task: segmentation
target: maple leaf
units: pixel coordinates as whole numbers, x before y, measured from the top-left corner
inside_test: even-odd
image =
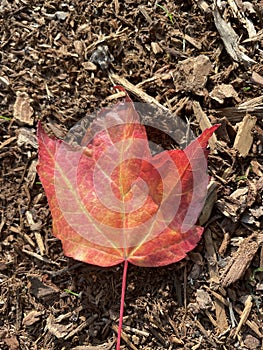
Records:
[[[161,266],[176,262],[184,258],[197,244],[203,232],[203,228],[195,224],[204,204],[209,177],[206,172],[208,151],[207,146],[209,139],[218,126],[218,124],[206,130],[195,140],[183,150],[174,150],[164,151],[154,156],[151,153],[144,125],[140,124],[139,117],[130,98],[127,94],[125,99],[111,108],[103,109],[87,131],[78,146],[47,136],[40,123],[38,127],[39,159],[38,173],[46,193],[53,219],[53,234],[61,240],[65,255],[81,261],[101,266],[110,266],[125,262],[124,267],[120,322],[121,329],[126,278],[128,262],[140,266]],[[120,343],[120,334],[119,332],[117,350]]]

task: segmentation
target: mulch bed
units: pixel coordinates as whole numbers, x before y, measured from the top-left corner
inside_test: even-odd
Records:
[[[206,231],[197,248],[179,263],[159,268],[141,268],[131,265],[129,269],[122,343],[124,349],[263,349],[262,311],[263,273],[262,200],[263,178],[262,152],[263,142],[262,116],[263,110],[263,62],[262,45],[263,1],[241,2],[223,2],[217,7],[213,1],[168,1],[158,4],[154,1],[100,1],[2,0],[0,4],[0,269],[0,348],[4,350],[26,349],[67,350],[114,349],[119,312],[122,275],[122,266],[102,268],[75,261],[64,256],[60,242],[52,236],[52,221],[44,192],[36,172],[37,156],[36,126],[39,120],[56,137],[61,138],[80,120],[102,107],[109,105],[122,95],[112,88],[122,84],[135,102],[150,102],[169,111],[189,125],[196,135],[211,124],[222,123],[210,145],[209,170],[211,181],[208,199],[200,220]],[[168,130],[171,121],[160,120]]]

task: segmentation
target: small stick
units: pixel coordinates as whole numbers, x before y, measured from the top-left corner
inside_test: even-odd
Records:
[[[114,83],[115,85],[119,85],[123,86],[126,90],[132,93],[146,103],[148,103],[156,106],[167,112],[169,110],[161,104],[153,97],[149,95],[135,85],[130,82],[126,79],[116,74],[110,74],[109,77]]]
[[[57,266],[59,265],[59,264],[53,261],[51,261],[48,259],[34,252],[29,251],[25,249],[22,249],[22,252],[27,254],[45,263],[49,264],[53,264]]]
[[[124,325],[123,324],[123,329],[128,330],[126,331],[132,332],[141,336],[147,337],[149,336],[149,332],[144,331],[137,329],[136,328]]]
[[[243,324],[245,324],[247,320],[253,305],[252,300],[252,299],[251,295],[249,295],[245,303],[245,307],[241,315],[240,321],[237,327],[235,332],[234,337],[238,337],[237,336]]]

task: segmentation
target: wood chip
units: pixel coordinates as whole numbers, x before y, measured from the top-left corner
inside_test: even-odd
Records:
[[[220,14],[217,6],[215,6],[215,8],[213,12],[214,20],[215,25],[222,40],[224,44],[226,50],[233,60],[247,64],[251,65],[252,64],[257,62],[255,61],[249,57],[243,52],[245,50],[239,44],[239,37],[236,33],[232,27],[230,23],[226,22],[221,16]]]
[[[130,332],[134,333],[141,336],[147,337],[151,334],[149,332],[143,331],[139,329],[136,329],[136,328],[125,325],[123,325],[123,329]]]
[[[17,91],[16,95],[17,95],[15,103],[14,102],[13,113],[14,119],[21,124],[33,125],[34,121],[33,115],[34,111],[30,104],[31,100],[29,96],[26,92],[23,92]]]
[[[263,338],[263,334],[260,330],[260,328],[256,323],[255,321],[251,321],[247,319],[246,322],[245,322],[248,327],[256,334],[261,338]],[[240,316],[242,315],[242,311],[239,308],[235,307],[234,308],[235,312],[237,312]]]
[[[20,147],[24,145],[29,146],[31,146],[36,149],[38,148],[37,137],[36,138],[35,130],[33,129],[22,127],[23,128],[19,128],[17,134],[18,135],[17,140],[17,145]]]
[[[206,249],[206,256],[208,263],[208,267],[210,278],[210,285],[212,288],[214,284],[219,284],[219,279],[218,266],[216,253],[214,248],[210,229],[207,229],[204,234],[205,245]]]
[[[219,281],[219,276],[217,258],[212,239],[211,232],[208,228],[204,233],[206,251],[206,255],[208,262],[208,266],[210,278],[210,285],[213,290],[213,286],[219,285],[220,279]],[[228,325],[226,313],[224,305],[217,297],[214,301],[216,316],[217,326],[220,332],[224,332],[228,327]]]
[[[29,286],[29,290],[31,294],[35,297],[39,299],[49,299],[49,297],[53,297],[54,296],[59,292],[59,288],[53,285],[47,285],[43,283],[39,276],[35,275],[29,275],[28,278],[30,282]]]
[[[198,40],[195,39],[187,34],[186,34],[182,37],[187,41],[193,46],[199,50],[203,49],[202,48],[202,43]]]
[[[1,233],[1,232],[5,224],[6,220],[4,216],[3,210],[2,212],[1,210],[1,215],[0,230],[0,235]]]
[[[260,177],[263,176],[263,168],[262,164],[261,164],[256,160],[252,160],[251,162],[252,170],[256,175]]]
[[[241,101],[239,97],[238,98],[238,94],[235,90],[232,85],[228,84],[222,84],[214,87],[214,88],[209,94],[210,97],[215,100],[221,104],[223,104],[225,99],[228,98],[232,98],[239,103]]]
[[[179,62],[176,69],[173,73],[173,78],[176,92],[180,92],[184,91],[188,92],[192,92],[199,96],[203,96],[207,93],[205,87],[207,80],[207,78],[212,68],[211,62],[208,56],[204,55],[200,55],[194,58],[191,57],[185,60]]]
[[[40,320],[40,316],[44,313],[43,312],[35,310],[31,310],[23,319],[22,325],[23,324],[25,326],[30,326],[34,324]]]
[[[241,315],[239,324],[238,325],[235,332],[234,336],[235,338],[238,334],[243,324],[245,324],[247,320],[253,305],[252,300],[252,299],[251,295],[249,295],[245,303],[245,307]]]
[[[235,0],[228,0],[228,2],[235,18],[238,18],[239,21],[246,29],[250,38],[255,36],[257,33],[254,26],[252,21],[245,16],[245,14],[244,9],[247,12],[253,13],[253,6],[251,9],[252,4],[249,4],[251,5],[247,7],[246,8],[245,3],[241,3]]]
[[[202,289],[197,289],[196,292],[196,301],[200,309],[203,310],[212,309],[213,305],[212,300],[208,292]]]
[[[246,336],[245,334],[244,345],[245,345],[247,349],[251,350],[255,350],[260,348],[260,341],[256,338],[253,336],[249,334],[247,334]]]
[[[206,200],[201,213],[199,217],[199,223],[201,226],[205,224],[209,219],[211,215],[212,210],[217,200],[217,190],[219,186],[219,185],[216,181],[212,180],[211,180],[208,186],[207,195]]]
[[[64,338],[69,333],[72,328],[72,323],[65,325],[57,323],[55,318],[53,315],[49,315],[47,319],[46,324],[45,330],[47,330],[58,339]]]
[[[177,29],[176,29],[172,31],[171,36],[176,36],[181,38],[187,41],[188,42],[193,46],[199,50],[203,49],[202,48],[202,43],[198,40],[192,37],[187,34],[184,34],[181,30]]]
[[[211,7],[206,1],[202,0],[195,0],[195,1],[200,9],[206,13],[212,12],[211,11]]]
[[[243,120],[239,125],[237,134],[234,143],[234,149],[235,149],[239,152],[240,156],[245,157],[248,155],[250,149],[253,142],[252,130],[255,126],[257,119],[257,118],[248,114],[243,118]]]
[[[113,346],[115,342],[115,340],[113,340],[113,341],[101,344],[95,346],[89,345],[83,345],[77,346],[73,348],[70,349],[73,350],[108,350],[113,349]]]
[[[32,188],[35,182],[37,174],[37,170],[36,169],[38,161],[37,160],[33,160],[30,165],[28,169],[28,173],[27,174],[26,179],[25,179],[28,185],[28,188]]]
[[[124,91],[120,91],[120,92],[115,93],[106,97],[107,102],[108,101],[111,101],[117,99],[122,98],[126,96],[126,93]]]
[[[35,222],[33,218],[33,215],[29,210],[25,212],[25,214],[28,224],[29,225],[31,230],[33,231],[38,230],[42,227],[42,223],[40,222]]]
[[[153,21],[150,16],[148,12],[149,11],[145,6],[141,5],[139,5],[138,8],[139,10],[145,18],[147,22],[151,25]]]
[[[212,125],[208,117],[202,109],[199,102],[197,101],[193,101],[193,110],[197,120],[200,126],[200,128],[203,132],[206,129],[211,127]],[[214,133],[209,140],[209,145],[212,151],[213,150],[214,150],[216,146],[217,139]]]
[[[95,71],[97,70],[97,66],[92,62],[90,61],[86,61],[88,62],[83,62],[82,65],[85,70],[90,71]]]
[[[254,42],[261,41],[263,38],[263,29],[259,30],[257,34],[251,37],[244,40],[243,43]]]
[[[218,254],[219,252],[220,256],[224,256],[229,245],[230,241],[230,234],[228,232],[224,232],[224,236],[220,246],[218,249]]]
[[[15,350],[19,349],[20,346],[18,340],[16,336],[11,336],[13,337],[7,337],[4,339],[4,343],[5,343],[9,350]]]
[[[156,55],[163,52],[163,50],[158,43],[154,42],[151,42],[151,47],[154,54]]]
[[[257,72],[253,71],[252,74],[251,79],[253,83],[263,86],[263,77],[259,74]]]
[[[231,259],[225,269],[225,271],[221,278],[223,287],[227,287],[238,280],[242,277],[249,266],[251,262],[259,247],[259,244],[256,239],[258,234],[254,233],[248,237],[243,240],[239,247],[237,251]]]

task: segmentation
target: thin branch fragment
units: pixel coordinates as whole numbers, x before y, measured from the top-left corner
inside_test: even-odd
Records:
[[[238,36],[230,24],[225,21],[224,20],[221,16],[218,10],[217,6],[216,6],[213,12],[214,20],[215,25],[220,35],[226,49],[226,50],[233,60],[240,62],[242,62],[250,65],[256,62],[245,54],[245,53],[240,50],[239,45],[239,38]]]

